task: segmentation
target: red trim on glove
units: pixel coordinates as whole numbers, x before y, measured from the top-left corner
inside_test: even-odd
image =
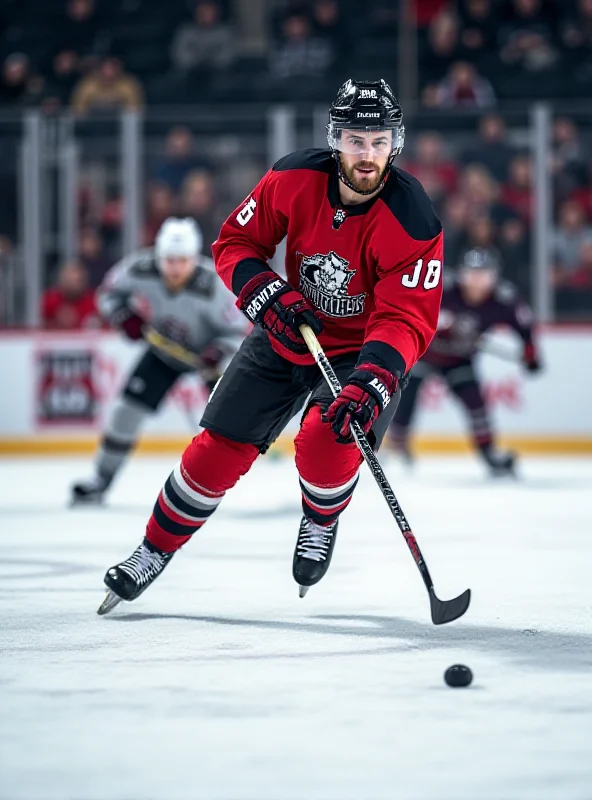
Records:
[[[397,391],[399,379],[388,370],[371,363],[363,363],[363,364],[356,366],[356,370],[364,370],[372,373],[384,384],[388,391],[390,396],[391,396]]]

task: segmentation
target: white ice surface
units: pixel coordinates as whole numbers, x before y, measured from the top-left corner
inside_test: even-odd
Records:
[[[0,799],[9,800],[588,800],[592,797],[592,461],[582,459],[524,461],[522,482],[491,483],[473,460],[425,461],[407,478],[397,464],[386,467],[426,557],[439,595],[446,599],[471,586],[474,600],[465,618],[448,626],[433,627],[423,583],[384,502],[366,471],[342,523],[333,563],[327,577],[301,601],[291,575],[291,559],[299,517],[299,492],[291,462],[261,461],[230,495],[213,518],[140,599],[101,619],[95,612],[103,597],[102,580],[105,569],[128,555],[140,540],[154,497],[176,459],[133,460],[102,510],[66,510],[69,481],[89,474],[88,461],[0,461]],[[456,661],[471,665],[476,678],[471,689],[449,689],[441,680],[445,668]]]

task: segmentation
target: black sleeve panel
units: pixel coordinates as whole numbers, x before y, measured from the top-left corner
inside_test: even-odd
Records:
[[[268,272],[272,271],[270,265],[263,261],[255,258],[247,258],[238,262],[232,274],[232,291],[237,297],[245,285],[254,277],[263,272]]]
[[[372,363],[387,370],[400,379],[404,374],[406,369],[406,363],[402,356],[396,349],[385,343],[380,341],[368,341],[363,346],[358,357],[357,366],[367,363]]]

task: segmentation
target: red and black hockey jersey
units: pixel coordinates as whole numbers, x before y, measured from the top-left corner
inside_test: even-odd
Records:
[[[340,205],[337,166],[330,150],[310,149],[290,154],[276,163],[263,177],[247,200],[227,218],[213,247],[216,269],[225,283],[236,295],[253,276],[266,270],[278,244],[286,237],[286,273],[288,282],[305,296],[319,312],[325,326],[319,341],[330,357],[364,348],[363,354],[373,353],[371,360],[398,374],[408,371],[426,350],[436,329],[442,289],[443,238],[441,225],[419,181],[393,166],[380,195],[356,206]],[[294,356],[272,338],[275,350],[295,363],[312,364],[312,356]]]

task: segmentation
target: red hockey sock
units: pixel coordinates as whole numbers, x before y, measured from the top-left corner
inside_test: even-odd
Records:
[[[146,538],[153,545],[166,552],[176,551],[191,538],[192,534],[203,525],[215,510],[227,490],[233,487],[242,475],[248,471],[259,452],[255,445],[235,442],[206,429],[193,439],[183,454],[180,463],[170,475],[159,495],[146,528]]]
[[[303,510],[306,516],[318,523],[326,525],[333,521],[349,504],[358,480],[358,475],[362,457],[356,444],[338,444],[329,424],[322,421],[320,407],[314,405],[307,414],[295,439],[296,455],[296,464],[300,477]]]

